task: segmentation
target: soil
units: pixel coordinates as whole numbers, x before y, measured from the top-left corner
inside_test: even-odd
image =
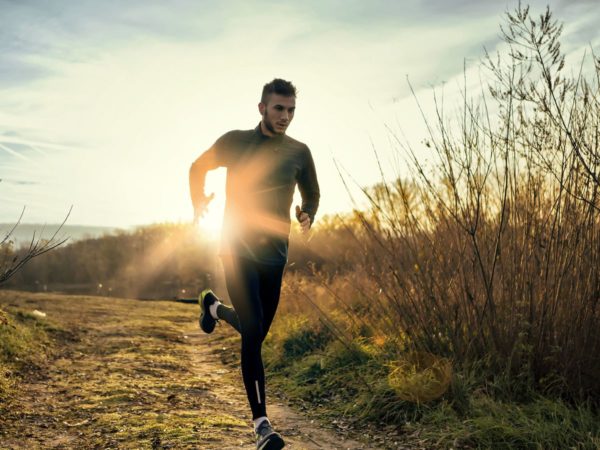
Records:
[[[166,301],[153,301],[0,291],[0,306],[30,312],[37,310],[46,314],[46,318],[40,320],[56,326],[57,330],[49,332],[54,344],[44,363],[22,372],[22,381],[0,417],[0,448],[21,449],[224,449],[255,448],[249,410],[237,362],[239,339],[231,329],[221,326],[211,335],[202,334],[197,325],[198,306]],[[281,433],[290,449],[361,449],[376,448],[352,439],[348,434],[304,417],[270,394],[268,408],[269,416],[275,428]]]

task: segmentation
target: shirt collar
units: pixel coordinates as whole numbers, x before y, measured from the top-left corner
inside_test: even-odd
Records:
[[[271,139],[273,142],[282,140],[284,135],[280,135],[268,136],[263,133],[261,128],[261,124],[259,121],[259,123],[254,130],[256,136],[262,139]]]

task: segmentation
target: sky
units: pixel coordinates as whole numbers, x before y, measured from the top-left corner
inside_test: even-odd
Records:
[[[257,106],[263,84],[276,77],[290,80],[298,87],[297,110],[287,134],[307,144],[315,159],[322,195],[319,215],[347,211],[354,206],[335,165],[340,168],[352,190],[382,180],[374,149],[379,156],[386,180],[403,174],[389,133],[391,125],[417,146],[427,135],[407,80],[411,83],[424,106],[432,99],[432,89],[441,87],[451,95],[462,83],[464,66],[469,73],[478,70],[485,48],[492,51],[500,45],[500,24],[506,11],[514,10],[517,1],[467,0],[364,0],[252,1],[178,0],[167,2],[151,0],[78,0],[0,0],[0,223],[15,222],[25,206],[24,223],[60,223],[72,205],[69,224],[126,227],[162,222],[189,221],[192,217],[188,186],[189,165],[221,135],[229,130],[254,128],[260,120]],[[600,9],[594,1],[549,1],[555,17],[564,22],[563,48],[569,55],[580,55],[585,47],[599,48]],[[224,194],[224,169],[209,174],[205,191],[217,194],[209,217],[220,218]],[[534,14],[543,12],[547,2],[530,2]]]

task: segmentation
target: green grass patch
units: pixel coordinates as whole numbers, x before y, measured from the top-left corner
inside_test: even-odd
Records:
[[[43,343],[47,343],[47,338],[44,325],[34,315],[20,311],[13,314],[7,314],[8,320],[0,329],[0,358],[4,363],[15,366],[21,361],[36,361],[36,351],[43,349]]]
[[[115,412],[98,415],[94,425],[104,431],[110,433],[117,442],[125,443],[150,441],[153,447],[175,446],[185,444],[196,444],[199,439],[210,440],[215,434],[214,429],[220,429],[247,428],[247,424],[241,420],[227,414],[215,413],[209,416],[202,416],[197,412],[185,410],[162,413],[142,411],[134,415],[125,415]]]
[[[49,337],[49,332],[60,330],[56,326],[39,315],[20,309],[12,309],[0,310],[0,404],[9,399],[21,371],[31,368],[39,367],[51,352],[51,341]]]
[[[465,416],[458,414],[449,402],[445,401],[437,405],[425,408],[419,422],[405,425],[407,431],[420,430],[421,437],[444,448],[456,447],[461,448],[530,449],[597,449],[600,445],[600,421],[598,415],[585,405],[577,407],[570,406],[559,400],[540,397],[523,404],[499,401],[488,396],[473,394],[469,413]]]
[[[269,384],[291,400],[302,405],[316,417],[343,418],[360,426],[371,424],[397,427],[413,437],[416,433],[427,447],[438,448],[559,449],[567,448],[588,449],[600,449],[600,415],[587,405],[572,406],[559,400],[533,395],[529,401],[520,403],[507,401],[486,387],[485,380],[490,375],[474,371],[453,373],[449,389],[440,397],[424,404],[406,400],[407,396],[395,386],[391,376],[404,364],[397,353],[391,352],[380,338],[361,338],[348,343],[339,339],[322,324],[302,317],[283,316],[265,343],[264,356],[268,368]],[[418,376],[406,385],[418,390]]]

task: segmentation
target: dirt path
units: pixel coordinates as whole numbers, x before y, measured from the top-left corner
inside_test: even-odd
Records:
[[[147,302],[131,300],[0,291],[0,305],[31,311],[36,309],[45,312],[49,321],[57,324],[63,330],[52,334],[57,341],[55,354],[47,366],[28,373],[18,395],[11,403],[7,414],[0,418],[0,448],[21,449],[51,448],[102,449],[209,449],[254,448],[249,411],[239,371],[225,361],[238,358],[232,348],[237,337],[223,326],[209,336],[198,331],[196,320],[197,307],[170,302]],[[271,398],[269,414],[275,426],[286,439],[289,449],[355,449],[370,448],[318,426]]]

